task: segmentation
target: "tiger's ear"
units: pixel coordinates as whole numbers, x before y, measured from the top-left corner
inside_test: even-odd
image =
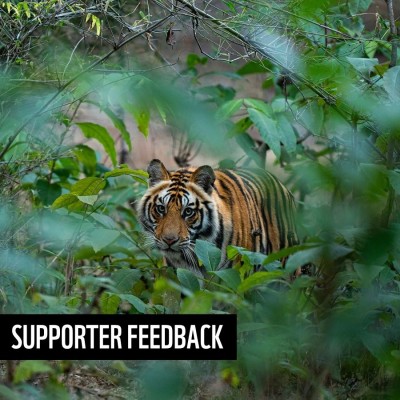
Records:
[[[149,186],[151,187],[160,182],[164,180],[169,180],[170,176],[167,170],[161,161],[157,159],[153,159],[148,166],[147,171],[149,175]]]
[[[191,181],[196,184],[202,188],[209,194],[211,193],[215,179],[215,174],[213,170],[210,166],[206,165],[200,167],[194,171],[191,177]]]

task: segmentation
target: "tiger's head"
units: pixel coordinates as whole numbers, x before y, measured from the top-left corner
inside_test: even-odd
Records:
[[[218,223],[218,215],[212,194],[215,177],[213,169],[209,166],[203,166],[196,169],[192,168],[185,168],[172,172],[168,171],[160,160],[155,159],[150,162],[147,170],[149,177],[149,187],[138,205],[138,211],[139,219],[146,232],[149,239],[164,255],[170,263],[177,267],[195,267],[197,263],[193,251],[194,243],[197,238],[212,240]]]

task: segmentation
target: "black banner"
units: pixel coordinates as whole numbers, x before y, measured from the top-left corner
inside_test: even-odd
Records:
[[[197,315],[136,315],[130,314],[118,315],[70,314],[66,315],[52,314],[0,314],[0,325],[2,333],[2,339],[0,343],[0,358],[4,360],[30,359],[43,360],[55,359],[60,360],[111,360],[115,359],[128,360],[234,360],[237,356],[236,344],[237,340],[237,315],[217,314]]]

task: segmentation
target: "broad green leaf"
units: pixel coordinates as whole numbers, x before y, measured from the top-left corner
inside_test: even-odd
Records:
[[[395,191],[397,195],[400,195],[400,171],[398,170],[396,171],[388,171],[388,175],[389,181],[391,185]]]
[[[129,293],[132,289],[134,285],[140,278],[142,274],[140,270],[134,269],[122,269],[114,271],[111,275],[111,279],[115,282],[115,286],[118,291],[122,293]]]
[[[66,194],[62,195],[55,200],[52,205],[52,208],[56,209],[70,206],[71,205],[78,202],[79,201],[76,195],[72,194]]]
[[[208,60],[207,57],[201,57],[198,55],[194,53],[191,53],[187,55],[186,61],[188,68],[194,68],[197,64],[201,64],[202,65],[206,64]]]
[[[228,246],[227,250],[227,254],[229,259],[233,259],[234,258],[239,254],[248,260],[248,262],[254,266],[257,265],[261,265],[263,264],[265,259],[266,259],[266,255],[264,253],[254,252],[238,246]]]
[[[87,196],[77,196],[77,197],[82,203],[87,204],[93,206],[96,201],[97,201],[98,197],[98,195],[91,195]]]
[[[83,164],[86,169],[87,174],[92,175],[94,175],[96,167],[97,161],[97,159],[96,154],[94,150],[88,146],[84,145],[79,145],[75,147],[73,151],[77,159]]]
[[[243,100],[241,99],[233,99],[223,104],[218,110],[216,114],[217,118],[221,119],[222,120],[230,118],[233,115],[240,109],[243,104]]]
[[[273,114],[271,106],[263,101],[255,99],[247,98],[245,100],[244,98],[244,103],[247,108],[251,108],[259,111],[271,117],[272,117]]]
[[[22,395],[15,391],[15,389],[12,389],[2,384],[0,384],[0,398],[4,400],[24,400],[26,397],[23,395]]]
[[[280,141],[281,139],[277,129],[277,121],[266,114],[258,110],[251,108],[248,109],[249,116],[259,131],[262,138],[267,144],[276,156],[278,158],[280,158],[281,152],[281,145]]]
[[[292,105],[292,101],[291,99],[287,99],[282,97],[277,97],[279,98],[275,98],[271,103],[271,106],[272,110],[275,114],[278,113],[282,113],[288,111],[290,108],[291,103]]]
[[[376,278],[377,278],[379,274],[385,267],[383,266],[367,265],[355,263],[354,268],[357,274],[361,279],[365,285],[369,285]]]
[[[374,333],[364,330],[361,334],[361,338],[364,345],[373,356],[383,363],[387,363],[387,352],[392,346],[385,337],[381,334]]]
[[[201,291],[197,291],[191,296],[186,297],[183,301],[180,310],[180,314],[208,314],[212,311],[213,297],[212,293]]]
[[[106,129],[102,126],[94,123],[88,122],[82,122],[80,123],[75,123],[79,126],[86,138],[92,138],[97,140],[103,145],[104,149],[109,156],[114,166],[117,164],[117,155],[114,140]]]
[[[372,59],[374,56],[378,47],[378,42],[374,41],[366,41],[364,45],[364,49],[367,56]]]
[[[79,196],[88,196],[97,195],[104,187],[106,183],[104,179],[102,178],[91,177],[87,177],[82,179],[76,183],[71,187],[71,194]]]
[[[391,99],[396,101],[400,99],[400,66],[395,66],[395,67],[388,69],[388,71],[384,74],[383,79],[383,86],[386,91],[389,95]]]
[[[310,245],[296,245],[298,246],[294,246],[282,249],[276,252],[269,254],[266,258],[262,264],[267,265],[275,261],[280,260],[291,255],[296,253],[300,251],[310,249]]]
[[[268,61],[266,60],[263,60],[259,61],[251,61],[247,63],[238,70],[237,69],[237,74],[241,75],[245,75],[257,73],[265,73],[272,68],[272,64]]]
[[[36,183],[36,188],[40,199],[45,206],[51,205],[61,194],[62,190],[60,186],[58,184],[54,183],[50,183],[46,180],[42,179],[39,179]]]
[[[286,151],[290,153],[295,151],[297,146],[297,138],[294,130],[291,124],[288,120],[286,116],[282,114],[276,116],[277,122],[277,127],[278,133],[281,139],[282,144],[285,146]]]
[[[103,110],[108,116],[111,120],[116,129],[118,129],[121,134],[121,136],[128,147],[128,150],[131,151],[132,149],[132,144],[130,134],[127,130],[124,121],[115,114],[112,110],[107,107],[107,108],[103,109]]]
[[[386,73],[389,68],[389,64],[379,64],[375,66],[374,69],[379,75],[381,77],[383,77],[385,73]]]
[[[200,290],[200,285],[198,280],[196,276],[189,270],[181,268],[177,268],[177,271],[176,271],[179,282],[186,288],[193,292]]]
[[[139,313],[144,314],[146,311],[148,307],[149,306],[145,303],[139,298],[138,297],[131,294],[117,294],[122,301],[125,301],[132,305]]]
[[[107,246],[113,243],[120,235],[120,231],[96,227],[96,228],[91,231],[87,234],[87,238],[89,243],[92,247],[95,252],[95,254]]]
[[[104,314],[116,314],[121,300],[117,295],[111,293],[105,292],[103,292],[99,300],[101,312]]]
[[[114,219],[107,215],[98,213],[94,213],[90,215],[94,220],[98,222],[105,227],[109,229],[117,229],[118,227],[118,225]]]
[[[53,369],[47,361],[33,360],[25,360],[20,362],[17,366],[15,370],[13,383],[17,384],[28,380],[32,378],[35,374],[42,373],[49,373],[53,371]]]
[[[319,136],[322,132],[324,120],[324,116],[323,107],[319,105],[317,101],[312,101],[304,106],[298,109],[299,117],[300,120],[307,129],[312,133]]]
[[[124,175],[128,175],[130,176],[136,180],[147,185],[148,173],[142,170],[134,170],[128,167],[121,167],[105,173],[104,177],[107,178],[115,177]]]
[[[359,13],[364,12],[368,9],[372,2],[372,0],[349,0],[348,3],[349,9],[352,15],[355,15]]]
[[[221,250],[214,245],[209,242],[202,240],[196,240],[195,247],[195,252],[198,257],[205,267],[207,271],[213,271],[217,269],[219,265],[221,258]]]
[[[148,137],[149,132],[150,114],[150,110],[144,106],[141,106],[137,104],[128,104],[130,105],[125,105],[125,106],[127,110],[134,118],[137,124],[137,126],[140,132],[146,137]]]
[[[299,251],[289,257],[287,262],[285,268],[289,273],[293,273],[295,271],[299,268],[309,263],[315,261],[319,257],[321,253],[321,247],[315,247],[317,248],[312,248]]]
[[[235,291],[236,291],[238,287],[241,282],[240,275],[238,271],[234,269],[230,268],[226,269],[224,269],[216,271],[213,272],[213,274],[219,277],[222,281],[226,283],[229,288]]]
[[[375,66],[379,63],[378,59],[374,58],[361,58],[347,57],[347,59],[354,69],[363,75],[369,75],[369,73],[373,71]]]
[[[238,293],[244,293],[258,286],[264,285],[266,283],[278,279],[283,276],[284,272],[277,270],[276,271],[256,272],[244,280],[238,287]]]

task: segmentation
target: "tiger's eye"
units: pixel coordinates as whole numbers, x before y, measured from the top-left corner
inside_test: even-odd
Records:
[[[156,210],[159,214],[163,214],[165,211],[165,206],[163,205],[158,205],[156,206]]]
[[[195,212],[194,209],[190,208],[186,208],[183,213],[184,218],[188,218],[194,215]]]

